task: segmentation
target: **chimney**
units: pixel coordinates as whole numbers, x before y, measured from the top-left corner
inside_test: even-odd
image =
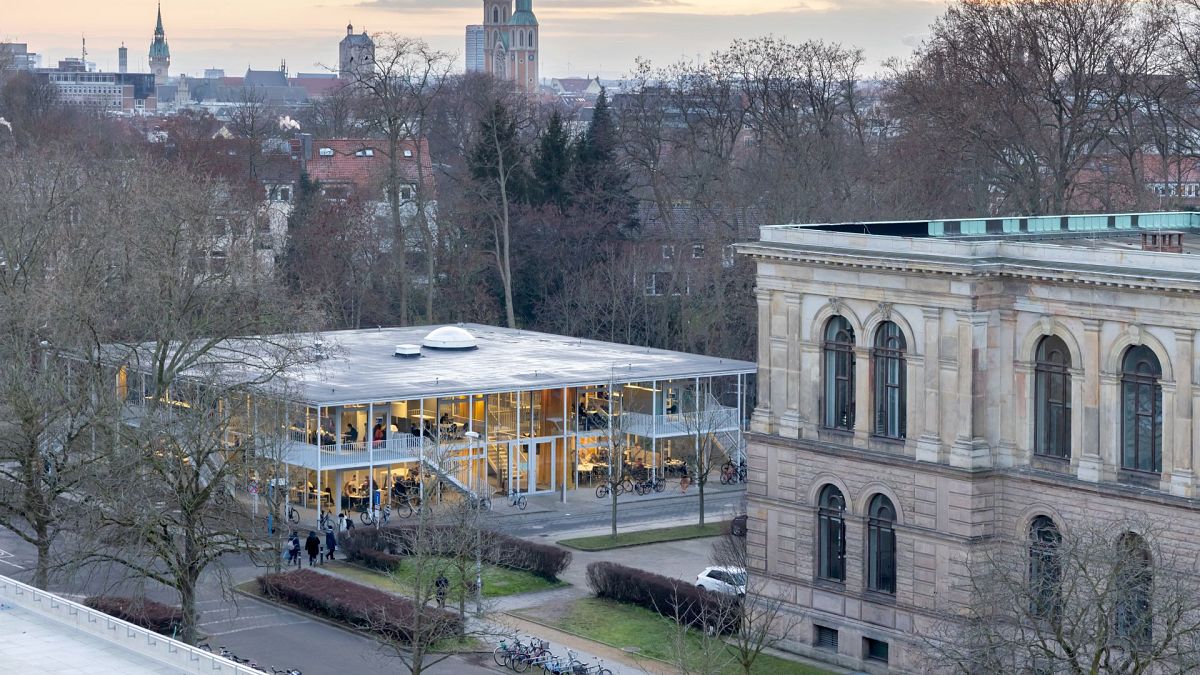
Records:
[[[301,133],[299,136],[301,147],[300,152],[301,171],[307,172],[307,162],[311,159],[312,153],[313,134],[309,133]]]

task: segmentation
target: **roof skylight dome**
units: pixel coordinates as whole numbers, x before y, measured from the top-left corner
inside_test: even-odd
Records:
[[[444,326],[436,329],[427,334],[423,340],[422,345],[427,348],[446,350],[467,350],[477,348],[477,342],[475,337],[465,329],[455,326]]]

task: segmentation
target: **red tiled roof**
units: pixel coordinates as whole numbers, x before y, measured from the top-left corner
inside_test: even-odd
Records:
[[[307,172],[310,178],[328,184],[354,185],[356,190],[374,198],[382,195],[382,186],[388,171],[387,142],[379,139],[313,139],[311,156],[307,158]],[[427,140],[422,139],[419,153],[416,144],[410,141],[400,142],[400,169],[404,181],[414,184],[418,181],[417,158],[421,158],[427,193],[432,194],[435,187]],[[291,143],[293,153],[298,159],[302,151],[300,139],[293,139]],[[332,151],[332,155],[322,156],[321,149]]]

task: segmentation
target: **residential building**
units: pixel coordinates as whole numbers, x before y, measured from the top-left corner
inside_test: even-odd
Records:
[[[610,462],[609,439],[618,435],[625,467],[642,467],[651,474],[679,474],[700,439],[740,459],[743,401],[753,363],[504,328],[470,324],[322,332],[312,346],[315,363],[286,371],[283,380],[248,395],[247,420],[255,419],[257,409],[278,410],[278,392],[286,391],[282,460],[290,465],[292,500],[313,507],[338,495],[337,508],[345,508],[354,500],[365,500],[369,480],[377,487],[376,501],[393,493],[390,487],[420,475],[435,474],[448,489],[474,495],[553,493],[593,485],[616,462]],[[126,366],[115,377],[134,413],[150,393],[146,377]],[[242,448],[245,439],[236,424],[227,441]],[[256,437],[255,441],[277,448],[279,443]]]
[[[149,62],[150,68],[158,84],[166,84],[169,77],[170,57],[169,45],[166,40],[163,25],[160,2],[158,9],[157,20],[153,40],[149,49]]]
[[[1134,515],[1170,525],[1158,533],[1158,544],[1191,560],[1199,553],[1196,467],[1200,466],[1200,392],[1195,360],[1200,343],[1200,280],[1196,275],[1200,213],[1151,213],[773,226],[761,228],[760,240],[737,247],[757,263],[759,377],[749,443],[749,542],[753,572],[763,575],[804,622],[789,648],[867,671],[918,670],[923,636],[970,601],[965,563],[999,540],[1029,541],[1032,561],[1043,531],[1066,532],[1076,523]]]
[[[339,78],[346,80],[353,80],[364,76],[372,72],[375,67],[375,43],[364,30],[361,34],[354,34],[352,24],[347,24],[347,34],[339,44]]]
[[[519,90],[529,93],[536,92],[539,85],[539,24],[532,10],[532,0],[516,0],[516,12],[513,11],[513,0],[484,0],[485,64],[485,71],[500,79],[512,81]]]
[[[598,76],[590,77],[552,78],[551,87],[558,96],[565,98],[580,98],[594,101],[599,95],[603,87]]]

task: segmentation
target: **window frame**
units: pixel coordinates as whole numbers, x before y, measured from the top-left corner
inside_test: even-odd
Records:
[[[1053,621],[1060,617],[1062,606],[1061,586],[1062,576],[1062,565],[1059,556],[1059,547],[1062,542],[1062,534],[1051,517],[1044,515],[1038,515],[1031,520],[1028,531],[1028,582],[1030,586],[1030,612],[1033,616]]]
[[[1128,641],[1130,648],[1148,647],[1153,639],[1153,589],[1154,579],[1153,558],[1149,548],[1142,537],[1132,532],[1125,532],[1119,536],[1115,544],[1119,548],[1126,548],[1125,554],[1118,552],[1118,565],[1125,566],[1136,562],[1139,569],[1133,567],[1129,570],[1139,577],[1121,586],[1128,592],[1117,598],[1114,610],[1114,635],[1119,639]],[[1128,605],[1131,601],[1137,604],[1131,609]],[[1131,618],[1133,611],[1138,615]]]
[[[1162,365],[1156,354],[1146,345],[1130,346],[1123,357],[1121,365],[1120,392],[1120,461],[1122,470],[1143,474],[1162,474],[1162,441],[1163,423]],[[1150,468],[1143,468],[1142,460],[1148,451]],[[1149,412],[1142,412],[1142,403],[1149,398]],[[1148,425],[1148,438],[1143,432],[1143,424]],[[1142,447],[1148,442],[1149,449]]]
[[[897,517],[897,511],[891,499],[881,492],[872,497],[868,504],[866,539],[866,568],[865,572],[867,591],[889,595],[896,595],[896,541],[895,528]]]
[[[845,317],[837,315],[827,321],[823,333],[822,354],[821,409],[821,426],[827,429],[849,432],[855,429],[855,384],[856,369],[855,338],[853,327]]]
[[[1069,460],[1072,454],[1071,423],[1072,397],[1071,354],[1065,342],[1057,335],[1045,335],[1039,341],[1035,351],[1034,370],[1034,454],[1040,457]],[[1056,387],[1062,392],[1057,400],[1053,394]],[[1061,360],[1055,360],[1055,354],[1061,354]],[[1056,418],[1058,419],[1057,430],[1053,425]]]
[[[872,413],[871,432],[874,436],[896,440],[905,440],[907,431],[907,381],[906,360],[907,342],[900,326],[893,321],[885,321],[876,328],[871,355]]]
[[[828,582],[844,583],[846,576],[845,560],[846,544],[845,530],[846,498],[837,485],[827,484],[822,487],[818,497],[816,551],[816,577]]]

